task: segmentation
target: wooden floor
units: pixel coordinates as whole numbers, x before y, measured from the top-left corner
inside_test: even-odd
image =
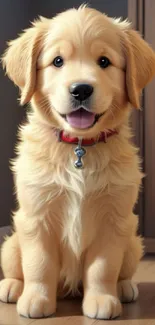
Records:
[[[0,325],[31,325],[29,324],[38,325],[103,325],[142,325],[155,325],[155,257],[147,257],[140,263],[139,267],[135,276],[135,281],[139,283],[139,287],[140,295],[138,300],[136,303],[128,304],[123,305],[123,313],[120,319],[109,321],[100,321],[88,319],[87,317],[82,316],[81,309],[81,300],[72,300],[60,301],[58,304],[58,310],[56,316],[52,318],[38,320],[28,319],[18,316],[16,310],[16,306],[13,304],[8,305],[0,302]]]

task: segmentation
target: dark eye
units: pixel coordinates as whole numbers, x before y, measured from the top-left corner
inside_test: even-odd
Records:
[[[53,63],[54,66],[58,68],[62,67],[64,62],[63,58],[60,56],[56,56],[58,57],[54,58]]]
[[[110,61],[107,57],[103,56],[99,58],[98,61],[98,65],[102,68],[104,69],[108,67],[111,63]]]

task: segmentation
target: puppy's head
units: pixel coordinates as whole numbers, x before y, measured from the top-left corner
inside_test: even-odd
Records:
[[[105,129],[116,127],[121,123],[130,105],[129,104],[137,108],[140,106],[139,99],[141,91],[151,79],[155,73],[155,55],[153,51],[139,35],[138,33],[130,29],[129,23],[125,22],[121,22],[108,17],[95,10],[80,6],[79,10],[73,9],[65,12],[50,20],[41,17],[40,20],[35,22],[31,28],[27,30],[17,39],[11,42],[3,58],[3,63],[9,76],[21,90],[21,104],[27,103],[32,99],[33,106],[41,116],[53,126],[63,129],[70,133],[80,136],[95,136],[101,131]]]

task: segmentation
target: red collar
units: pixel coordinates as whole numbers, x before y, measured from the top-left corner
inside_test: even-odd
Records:
[[[115,130],[108,130],[104,132],[101,132],[98,138],[96,139],[82,139],[81,141],[81,145],[84,146],[92,146],[99,142],[103,142],[106,143],[108,138],[115,134],[118,134],[118,131],[114,129]],[[79,142],[79,138],[75,137],[71,137],[64,134],[64,131],[58,131],[58,138],[59,142],[64,142],[70,144],[76,144],[76,146]]]

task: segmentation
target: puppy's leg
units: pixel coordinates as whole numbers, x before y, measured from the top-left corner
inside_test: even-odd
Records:
[[[23,276],[21,264],[21,260],[19,244],[17,235],[15,232],[13,235],[7,238],[7,239],[2,246],[1,253],[1,265],[2,269],[5,279],[0,282],[0,299],[1,301],[9,303],[9,302],[13,303],[17,301],[23,290]]]
[[[56,236],[50,232],[44,220],[36,217],[31,218],[27,217],[20,217],[18,216],[15,220],[16,229],[18,233],[21,250],[22,258],[22,263],[24,278],[24,288],[23,292],[18,301],[17,306],[17,310],[19,314],[25,316],[25,317],[38,318],[46,317],[52,314],[56,311],[56,299],[57,287],[59,276],[59,271],[60,267],[59,263],[58,248]]]
[[[121,314],[121,304],[117,296],[117,282],[120,270],[122,263],[124,253],[123,249],[124,245],[123,240],[122,241],[118,238],[108,238],[106,235],[106,238],[100,234],[99,238],[88,251],[85,261],[84,268],[84,291],[83,310],[83,314],[91,318],[104,319],[110,319],[115,318]],[[110,234],[110,230],[108,231],[106,232]]]
[[[138,296],[138,290],[137,286],[131,279],[135,272],[139,262],[143,254],[143,249],[142,240],[141,238],[137,236],[133,236],[130,241],[128,247],[127,251],[125,253],[122,266],[120,273],[118,285],[118,294],[121,301],[122,302],[131,302],[136,300]]]

